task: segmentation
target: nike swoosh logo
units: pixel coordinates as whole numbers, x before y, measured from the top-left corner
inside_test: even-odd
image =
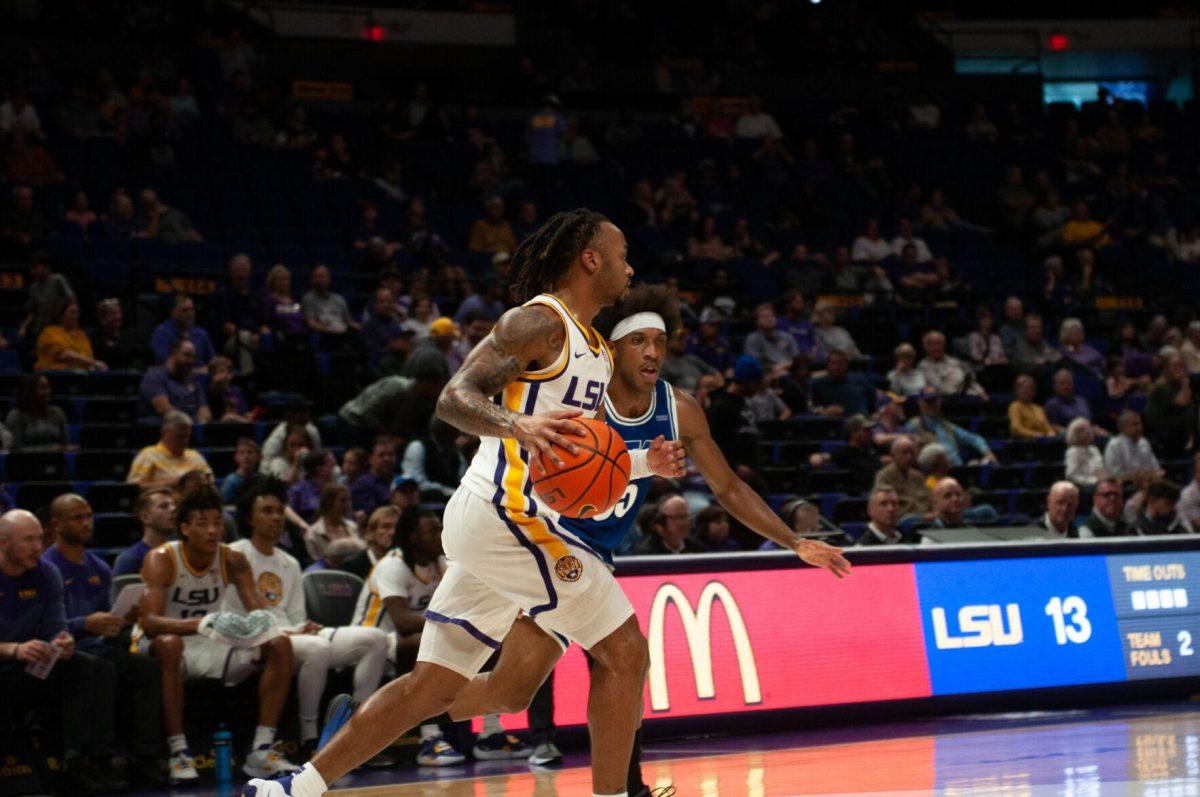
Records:
[[[574,354],[574,358],[577,359],[581,357],[585,356],[589,353],[587,352],[581,352]]]

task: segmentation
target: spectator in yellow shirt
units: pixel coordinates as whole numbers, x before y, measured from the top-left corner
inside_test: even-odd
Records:
[[[485,203],[485,218],[477,219],[472,225],[469,235],[469,249],[473,252],[488,253],[507,252],[511,254],[518,247],[514,231],[505,217],[505,203],[500,197],[491,197]]]
[[[106,364],[95,358],[89,337],[79,326],[79,308],[77,302],[72,298],[64,301],[59,308],[53,323],[45,327],[38,336],[36,345],[37,359],[34,366],[34,370],[106,370]]]
[[[1011,436],[1016,439],[1030,440],[1059,434],[1063,430],[1050,424],[1043,408],[1035,402],[1036,394],[1036,387],[1033,377],[1026,375],[1017,377],[1014,387],[1016,399],[1010,403],[1008,410]]]
[[[181,477],[192,471],[204,472],[211,481],[213,477],[212,470],[204,458],[198,451],[188,448],[193,424],[189,416],[179,410],[171,410],[163,417],[160,440],[157,444],[143,448],[134,459],[127,477],[127,483],[136,484],[144,490],[159,487],[173,488]]]
[[[1061,228],[1060,236],[1063,244],[1072,247],[1089,247],[1095,249],[1100,249],[1109,245],[1112,241],[1106,232],[1106,227],[1099,222],[1090,218],[1090,213],[1087,203],[1081,200],[1075,203],[1071,217]]]

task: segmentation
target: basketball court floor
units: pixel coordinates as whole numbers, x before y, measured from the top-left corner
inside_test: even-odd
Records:
[[[900,723],[802,730],[791,733],[649,743],[646,748],[645,781],[653,787],[674,784],[678,797],[781,797],[804,794],[929,795],[1200,795],[1200,703],[1159,703],[1073,711],[965,715]],[[533,772],[525,763],[493,762],[450,769],[373,772],[347,778],[334,793],[339,797],[541,797],[592,794],[584,755],[569,756],[561,769]]]

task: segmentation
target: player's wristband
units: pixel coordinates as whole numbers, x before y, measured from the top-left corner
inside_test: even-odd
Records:
[[[648,449],[638,449],[629,452],[631,466],[630,481],[645,478],[654,475],[648,464]]]

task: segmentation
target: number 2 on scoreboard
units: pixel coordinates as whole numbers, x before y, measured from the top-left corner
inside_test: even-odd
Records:
[[[1192,646],[1193,640],[1191,632],[1182,629],[1177,635],[1177,641],[1180,643],[1179,652],[1181,656],[1190,656],[1194,655],[1194,650]]]
[[[1069,596],[1065,598],[1052,597],[1045,607],[1045,613],[1053,618],[1057,645],[1064,645],[1069,643],[1082,644],[1091,639],[1092,627],[1087,617],[1087,603],[1079,596]]]

